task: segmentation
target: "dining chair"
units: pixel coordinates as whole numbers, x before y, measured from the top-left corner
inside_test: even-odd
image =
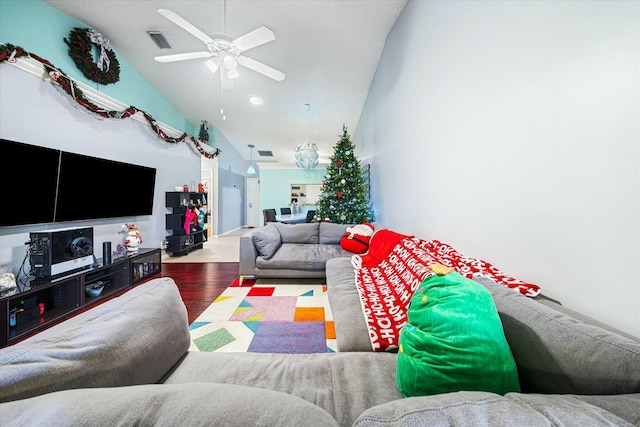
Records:
[[[315,216],[315,210],[308,210],[306,216],[306,222],[308,223],[312,222]]]
[[[289,215],[293,212],[291,212],[291,208],[287,207],[285,208],[280,208],[281,215]]]
[[[277,222],[276,217],[276,210],[274,209],[264,209],[263,212],[264,222],[265,226],[267,222]]]

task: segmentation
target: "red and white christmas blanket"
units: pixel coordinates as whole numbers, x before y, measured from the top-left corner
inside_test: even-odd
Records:
[[[372,236],[368,252],[362,255],[352,255],[352,264],[355,270],[355,282],[360,296],[363,312],[366,319],[372,345],[373,351],[392,351],[397,349],[400,330],[407,321],[407,312],[410,300],[419,284],[427,277],[434,274],[429,265],[440,264],[451,268],[467,278],[485,276],[500,284],[514,289],[527,296],[536,296],[541,292],[538,285],[528,283],[507,275],[486,261],[465,256],[450,246],[437,240],[428,241],[386,230],[379,230]]]

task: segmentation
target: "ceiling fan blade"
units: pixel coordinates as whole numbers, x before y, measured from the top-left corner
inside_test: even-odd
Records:
[[[214,41],[206,34],[186,20],[171,10],[161,8],[156,11],[182,28],[196,37],[205,43],[210,43]]]
[[[237,59],[238,63],[243,66],[253,70],[273,79],[277,81],[281,81],[285,79],[285,75],[284,73],[262,63],[247,57],[243,56],[239,56]]]
[[[271,41],[275,40],[275,35],[272,30],[265,26],[262,26],[244,35],[239,37],[231,42],[241,51],[245,51],[249,49],[253,48]]]
[[[194,59],[205,58],[211,57],[213,54],[210,52],[201,51],[203,52],[196,52],[177,54],[158,56],[154,57],[155,61],[164,63],[171,62]]]

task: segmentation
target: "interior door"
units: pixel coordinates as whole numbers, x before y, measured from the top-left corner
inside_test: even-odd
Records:
[[[260,224],[260,208],[259,204],[260,192],[260,183],[258,178],[247,178],[247,227],[258,227]]]

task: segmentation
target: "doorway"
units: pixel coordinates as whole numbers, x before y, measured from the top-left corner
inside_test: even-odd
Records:
[[[218,158],[209,159],[203,157],[201,160],[201,181],[204,185],[208,200],[207,213],[207,220],[206,227],[208,237],[217,236],[218,232],[218,193],[217,188],[218,162]]]
[[[258,227],[260,224],[260,205],[259,201],[260,197],[260,182],[259,178],[247,178],[247,196],[246,200],[247,204],[246,210],[247,214],[247,227]]]

